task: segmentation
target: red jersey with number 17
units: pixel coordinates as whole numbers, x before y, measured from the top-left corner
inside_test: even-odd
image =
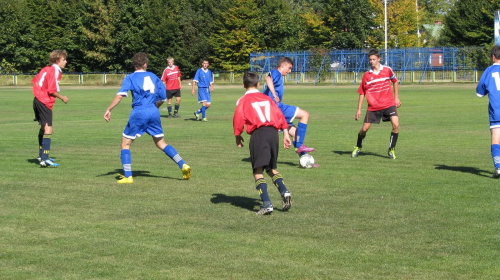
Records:
[[[396,105],[395,102],[392,89],[391,82],[395,83],[397,82],[397,78],[390,67],[381,65],[379,71],[375,71],[372,69],[364,73],[358,92],[361,95],[365,95],[367,100],[368,106],[368,111],[377,111],[385,109]]]
[[[256,89],[245,92],[247,93],[237,101],[237,106],[233,118],[233,127],[235,136],[241,135],[244,130],[244,126],[246,125],[246,130],[249,135],[256,129],[263,126],[273,127],[279,130],[288,128],[288,124],[283,114],[274,101],[268,96],[260,92]]]
[[[39,101],[52,110],[56,97],[50,93],[60,92],[59,86],[59,82],[61,79],[61,69],[58,65],[54,64],[54,65],[45,67],[32,79],[33,89],[33,94]]]

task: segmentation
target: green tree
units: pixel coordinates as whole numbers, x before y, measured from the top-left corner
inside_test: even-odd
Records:
[[[494,40],[493,23],[494,25],[494,11],[500,9],[500,1],[490,0],[457,0],[449,13],[448,12],[444,19],[444,27],[439,42],[441,45],[464,46],[472,46],[491,45]]]

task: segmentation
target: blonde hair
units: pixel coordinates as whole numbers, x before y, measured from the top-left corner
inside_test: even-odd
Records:
[[[55,50],[51,52],[49,56],[49,64],[55,64],[59,62],[61,60],[59,59],[66,58],[67,56],[67,52],[64,50]]]

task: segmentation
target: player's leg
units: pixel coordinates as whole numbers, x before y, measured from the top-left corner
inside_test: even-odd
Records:
[[[398,116],[392,116],[390,118],[392,125],[392,129],[390,139],[390,143],[389,147],[388,154],[391,159],[396,159],[395,150],[395,148],[397,143],[399,131],[399,120]]]
[[[282,210],[284,211],[288,211],[291,207],[292,204],[291,199],[291,194],[287,188],[284,182],[282,175],[275,169],[272,169],[266,173],[272,178],[273,183],[277,188],[282,198]]]
[[[178,118],[179,117],[181,116],[178,113],[180,106],[181,98],[180,94],[180,90],[178,90],[177,94],[175,96],[176,98],[174,110],[174,114],[173,116]]]
[[[122,136],[121,147],[121,152],[120,157],[122,165],[123,171],[123,176],[120,176],[120,179],[116,182],[120,184],[126,183],[133,183],[132,171],[131,164],[131,154],[130,147],[134,139],[123,137]]]
[[[500,126],[490,127],[491,137],[491,154],[493,161],[495,169],[495,171],[493,175],[493,178],[500,178]]]
[[[310,152],[314,150],[313,148],[308,148],[308,147],[304,145],[305,138],[307,131],[308,121],[309,117],[309,113],[306,111],[299,108],[297,108],[297,112],[296,116],[299,120],[297,127],[296,136],[296,138],[294,142],[294,146],[299,149],[296,151],[299,153]]]
[[[362,127],[358,133],[356,145],[352,153],[352,157],[354,158],[358,156],[363,146],[364,139],[372,123],[366,122],[364,123],[363,123]]]
[[[190,167],[183,159],[178,153],[175,148],[170,145],[167,144],[164,139],[162,135],[161,137],[153,137],[153,140],[156,146],[175,162],[177,163],[183,174],[183,179],[187,180],[188,179],[190,178],[191,174],[191,169]]]
[[[171,98],[167,98],[167,106],[168,114],[168,118],[171,118],[172,116],[172,98],[170,97]]]
[[[263,167],[257,167],[259,168],[254,168],[254,173],[253,171],[255,182],[255,186],[263,203],[259,210],[256,214],[259,215],[268,215],[272,213],[273,211],[273,207],[268,193],[266,180],[264,179],[263,174]]]

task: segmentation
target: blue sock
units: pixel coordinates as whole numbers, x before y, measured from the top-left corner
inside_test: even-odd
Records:
[[[491,153],[493,161],[496,170],[500,168],[500,145],[498,144],[495,144],[491,145]]]
[[[288,190],[285,185],[283,179],[282,175],[279,172],[272,177],[273,182],[278,189],[279,193],[283,195],[283,193],[287,192]]]
[[[167,145],[163,150],[165,154],[178,164],[179,168],[183,169],[182,168],[183,164],[185,164],[185,162],[175,149],[171,145]]]
[[[49,155],[51,143],[51,134],[44,134],[42,140],[42,156],[41,154],[42,161],[48,160],[49,159]]]
[[[132,176],[131,161],[131,153],[129,149],[123,149],[121,150],[121,154],[120,156],[125,177],[129,177]]]
[[[301,122],[299,122],[297,127],[296,140],[296,146],[294,147],[300,147],[304,142],[307,129],[307,124],[305,124]]]
[[[263,201],[263,206],[267,207],[268,206],[271,204],[270,198],[268,194],[266,180],[263,178],[260,179],[256,180],[255,184],[256,186],[257,191],[258,191],[262,201]]]
[[[202,106],[201,108],[202,118],[205,118],[206,116],[206,110],[207,110],[206,106]]]

